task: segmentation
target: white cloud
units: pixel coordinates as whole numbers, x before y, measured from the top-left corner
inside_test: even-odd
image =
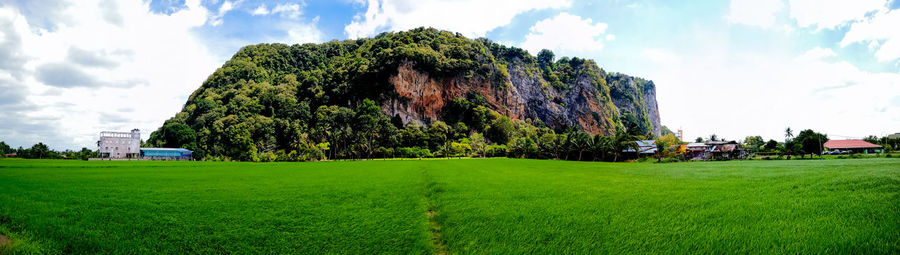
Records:
[[[521,46],[523,48],[534,54],[542,49],[559,50],[565,52],[572,52],[579,53],[600,51],[603,46],[603,35],[607,28],[607,24],[600,22],[595,23],[589,18],[582,18],[578,16],[563,12],[552,18],[539,21],[531,27],[529,32]]]
[[[80,17],[64,24],[49,17],[47,22],[57,24],[53,31],[30,28],[29,19],[13,6],[0,6],[0,25],[7,25],[0,29],[0,45],[4,46],[0,53],[0,91],[0,109],[0,123],[0,139],[16,145],[29,146],[37,142],[44,142],[56,149],[91,147],[99,131],[142,129],[144,138],[182,107],[186,98],[220,63],[217,57],[212,55],[192,31],[211,22],[211,13],[196,0],[186,2],[187,7],[167,15],[153,13],[146,2],[132,1],[119,2],[113,7],[120,18],[112,19],[97,7],[100,1],[77,0],[68,3],[58,11],[62,17]],[[7,50],[16,54],[6,54]]]
[[[260,15],[267,15],[270,13],[265,4],[261,5],[255,9],[254,10],[254,11],[250,13],[255,16]]]
[[[605,38],[606,38],[607,41],[612,41],[616,39],[616,36],[613,34],[607,34]]]
[[[829,134],[834,138],[842,138],[835,135],[860,137],[868,135],[884,135],[890,128],[900,126],[900,104],[891,100],[900,94],[900,74],[865,71],[850,63],[839,59],[831,49],[816,47],[797,55],[768,52],[721,52],[702,47],[686,52],[659,54],[652,51],[644,56],[666,56],[661,58],[684,59],[680,62],[654,61],[647,63],[647,72],[640,75],[653,79],[657,86],[657,93],[663,122],[673,128],[682,127],[686,133],[686,138],[705,137],[713,134],[730,139],[741,139],[748,135],[761,135],[767,139],[781,140],[784,128],[789,126],[796,130],[811,129]]]
[[[824,29],[833,29],[850,22],[863,19],[866,14],[885,7],[888,1],[886,0],[855,0],[851,1],[845,0],[789,0],[790,10],[790,16],[795,19],[800,27],[815,27],[819,30]]]
[[[731,0],[728,14],[724,18],[731,23],[740,24],[751,26],[756,26],[762,28],[767,28],[771,27],[775,24],[776,20],[775,14],[783,9],[783,0]]]
[[[828,48],[815,47],[809,50],[803,54],[797,57],[796,60],[807,62],[812,61],[822,60],[826,60],[837,56],[837,54],[832,50]]]
[[[892,61],[900,59],[900,11],[896,10],[888,10],[885,8],[866,20],[851,24],[849,31],[844,36],[840,43],[842,48],[854,43],[868,43],[867,46],[870,50],[874,50],[874,55],[877,60],[881,62]]]
[[[668,51],[662,49],[658,49],[652,48],[654,49],[646,49],[642,51],[641,56],[653,63],[664,65],[671,65],[680,64],[681,60],[680,56]]]
[[[491,1],[469,0],[448,1],[432,0],[369,0],[366,12],[355,16],[353,22],[345,27],[345,32],[350,39],[375,35],[383,30],[391,31],[406,30],[422,26],[448,30],[461,33],[470,37],[479,37],[496,28],[509,24],[514,17],[522,13],[535,10],[562,8],[572,5],[570,0],[501,0]]]
[[[297,18],[302,14],[301,10],[301,6],[298,4],[279,4],[274,8],[270,11],[274,14],[279,13],[287,17],[293,18]]]
[[[259,6],[250,13],[254,16],[274,14],[279,14],[284,17],[295,19],[299,18],[302,14],[302,8],[305,3],[301,2],[301,4],[278,4],[273,8],[271,10],[267,9],[265,4]]]
[[[287,29],[287,37],[282,40],[277,40],[284,43],[289,44],[316,43],[322,42],[325,36],[318,30],[316,26],[320,17],[314,17],[311,23],[307,24],[296,24]]]
[[[243,1],[239,0],[235,2],[230,1],[226,1],[222,3],[217,13],[214,15],[210,17],[210,24],[213,26],[217,26],[222,24],[224,15],[228,13],[228,12],[232,10],[242,2]]]

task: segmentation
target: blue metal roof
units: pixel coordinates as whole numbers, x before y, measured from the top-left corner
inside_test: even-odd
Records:
[[[144,157],[188,157],[192,156],[192,151],[182,148],[141,148],[141,151]]]
[[[638,149],[637,151],[642,154],[650,154],[655,153],[657,152],[657,148],[656,141],[654,140],[638,140],[634,142],[636,142]],[[624,149],[623,152],[635,152],[635,149],[631,148],[627,148],[629,149]]]

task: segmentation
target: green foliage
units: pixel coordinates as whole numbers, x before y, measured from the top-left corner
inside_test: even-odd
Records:
[[[821,155],[823,150],[823,144],[829,140],[827,135],[822,134],[814,132],[810,129],[806,129],[801,131],[793,141],[794,143],[798,144],[800,148],[799,152],[801,155],[808,154],[813,155],[811,154]]]
[[[757,152],[762,149],[766,144],[766,143],[761,136],[748,136],[744,139],[743,143],[743,147],[749,150],[754,153]]]
[[[777,141],[771,139],[765,143],[764,148],[767,152],[772,152],[777,149],[779,144]]]

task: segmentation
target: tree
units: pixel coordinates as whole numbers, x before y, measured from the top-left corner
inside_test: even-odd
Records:
[[[597,135],[594,138],[594,156],[602,160],[608,160],[614,152],[615,149],[613,143],[613,137]]]
[[[538,146],[541,157],[550,158],[557,158],[557,151],[558,153],[557,144],[557,139],[558,139],[556,134],[552,132],[547,132],[549,133],[545,133],[538,138],[537,141]]]
[[[764,146],[765,150],[768,152],[772,152],[776,150],[779,144],[778,143],[778,142],[772,139],[770,139]]]
[[[709,140],[712,141],[718,141],[718,136],[715,134],[711,134]]]
[[[701,137],[697,137],[695,140],[696,143],[700,143],[703,142],[703,138]]]
[[[30,157],[32,158],[36,158],[41,159],[50,157],[51,151],[48,146],[44,144],[39,142],[39,143],[32,146],[30,150],[31,154]]]
[[[181,148],[188,144],[196,143],[197,139],[197,133],[189,126],[182,123],[168,122],[156,132],[153,132],[147,142],[149,145],[157,147],[164,147]]]
[[[472,150],[471,143],[468,139],[464,138],[457,142],[451,142],[451,156],[458,157],[468,156],[471,152]]]
[[[555,56],[553,52],[547,49],[541,49],[537,55],[537,60],[540,67],[543,68],[549,66],[551,66],[554,62],[554,60]]]
[[[592,137],[588,134],[584,132],[578,132],[575,137],[574,142],[575,147],[578,152],[579,152],[578,161],[582,161],[582,155],[584,151],[589,149],[593,147],[594,143],[593,137]]]
[[[442,121],[433,121],[429,126],[427,130],[427,134],[429,138],[431,148],[439,152],[441,147],[448,143],[452,134],[452,128]]]
[[[485,136],[491,141],[497,144],[505,144],[509,142],[511,136],[515,130],[514,126],[511,120],[506,116],[500,115],[492,111],[493,119],[486,131]]]
[[[670,157],[673,151],[672,146],[679,144],[676,137],[670,133],[660,137],[656,140],[657,148],[657,158],[658,160],[664,157]]]
[[[796,141],[790,140],[792,141],[785,142],[783,145],[782,153],[787,156],[787,159],[790,159],[792,155],[796,155],[796,154],[800,153],[801,149],[802,149],[800,144],[795,142]]]
[[[786,142],[790,141],[793,136],[793,130],[789,127],[788,126],[785,130],[785,142]]]
[[[0,142],[0,157],[4,157],[6,153],[7,154],[14,152],[14,150],[8,145],[5,142],[1,141]]]
[[[634,137],[621,127],[617,127],[616,134],[614,137],[612,142],[615,155],[613,161],[617,161],[620,155],[624,154],[624,150],[631,149],[637,150],[638,148],[637,144]]]
[[[470,145],[473,153],[476,155],[480,156],[484,156],[484,152],[485,146],[486,145],[485,140],[482,134],[475,132],[474,132],[469,136],[468,140],[472,143]]]
[[[747,136],[744,140],[744,147],[750,149],[751,153],[755,153],[761,149],[765,144],[765,142],[761,136]]]
[[[827,135],[817,133],[810,129],[806,129],[801,131],[793,141],[800,146],[801,157],[806,154],[816,154],[821,156],[822,151],[824,142],[828,141]]]

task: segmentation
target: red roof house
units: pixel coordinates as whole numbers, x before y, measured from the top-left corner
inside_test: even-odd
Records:
[[[882,146],[875,144],[870,143],[862,140],[828,140],[824,145],[824,147],[833,150],[842,150],[851,151],[855,153],[880,153],[882,149]]]

